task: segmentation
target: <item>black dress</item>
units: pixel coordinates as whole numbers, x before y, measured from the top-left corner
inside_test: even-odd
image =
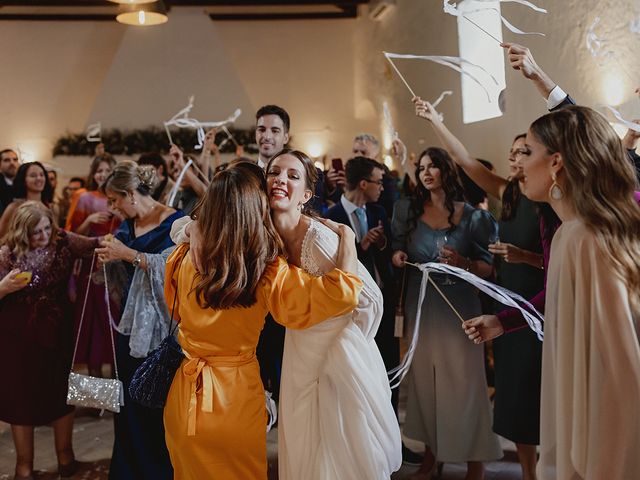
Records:
[[[542,343],[529,327],[498,337],[493,343],[495,365],[494,432],[516,443],[531,444],[539,444],[541,366],[542,354]],[[510,243],[522,249],[542,253],[539,219],[533,202],[520,194],[515,216],[511,220],[499,222],[500,242]],[[497,259],[498,271],[498,284],[515,292],[527,299],[531,298],[543,288],[544,280],[544,270],[524,264],[512,264]]]

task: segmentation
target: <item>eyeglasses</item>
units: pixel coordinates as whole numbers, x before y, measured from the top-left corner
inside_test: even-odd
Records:
[[[362,179],[368,183],[373,183],[378,185],[379,186],[383,186],[383,181],[381,180],[376,181],[368,179]]]

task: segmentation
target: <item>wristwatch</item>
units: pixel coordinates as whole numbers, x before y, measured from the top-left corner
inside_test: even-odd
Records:
[[[135,268],[139,267],[142,261],[142,256],[141,252],[136,252],[136,254],[132,262],[133,267]]]

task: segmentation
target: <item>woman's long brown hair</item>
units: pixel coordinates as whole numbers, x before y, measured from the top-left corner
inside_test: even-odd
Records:
[[[420,169],[420,163],[425,156],[429,157],[436,168],[440,170],[442,187],[445,193],[445,207],[449,212],[448,220],[449,224],[449,231],[454,229],[453,217],[455,212],[455,207],[454,202],[463,200],[463,191],[455,165],[449,155],[444,149],[437,147],[429,147],[420,154],[415,171],[415,177],[417,184],[411,199],[411,214],[409,220],[410,230],[412,231],[417,227],[417,223],[424,212],[424,204],[431,199],[431,193],[422,183],[419,177]]]
[[[636,313],[640,311],[640,209],[633,196],[638,185],[634,170],[618,137],[613,129],[601,115],[588,107],[570,106],[548,114],[536,120],[530,127],[531,133],[545,146],[549,153],[561,153],[565,172],[563,188],[579,217],[595,233],[600,248],[610,260],[615,270],[624,280],[627,286],[632,307]]]
[[[282,243],[272,223],[269,213],[264,174],[256,164],[247,162],[238,162],[215,175],[197,209],[196,222],[203,240],[200,254],[202,271],[195,289],[198,303],[204,308],[225,309],[235,307],[248,307],[255,304],[257,286],[268,264],[273,262],[282,251]]]

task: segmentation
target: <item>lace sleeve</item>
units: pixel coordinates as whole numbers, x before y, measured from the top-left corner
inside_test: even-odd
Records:
[[[304,240],[302,250],[302,267],[309,273],[316,276],[322,275],[335,268],[337,257],[339,239],[338,235],[322,224],[314,221]],[[358,305],[352,313],[352,320],[368,338],[374,338],[383,315],[383,298],[380,289],[363,264],[358,261],[358,277],[363,281],[363,288],[358,297]]]

